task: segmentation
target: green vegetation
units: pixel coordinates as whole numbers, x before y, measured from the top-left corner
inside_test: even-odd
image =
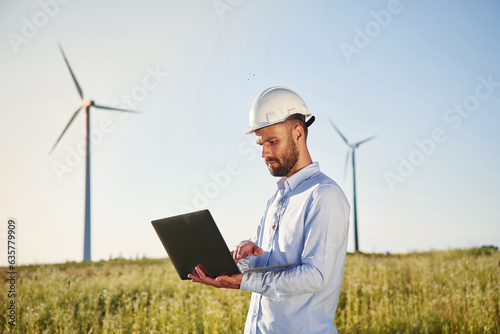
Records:
[[[486,247],[475,249],[383,256],[365,255],[347,256],[342,290],[335,320],[339,330],[350,333],[356,332],[367,333],[500,333],[500,305],[499,301],[500,261],[500,252],[493,248]]]
[[[2,290],[0,300],[3,311],[0,320],[0,331],[22,333],[235,333],[243,331],[250,294],[239,291],[215,289],[180,280],[168,259],[156,260],[149,259],[133,260],[116,259],[91,263],[70,263],[51,265],[18,266],[18,278],[16,289],[18,322],[16,326],[9,325],[5,310],[9,302],[8,295],[7,268],[2,268]],[[351,254],[347,257],[343,284],[335,321],[340,333],[500,333],[500,305],[499,301],[500,251],[491,246],[481,248],[395,255]]]

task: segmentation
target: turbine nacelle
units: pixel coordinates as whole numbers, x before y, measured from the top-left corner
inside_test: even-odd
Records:
[[[82,99],[81,104],[81,105],[83,108],[87,108],[94,104],[95,103],[91,100],[87,99]]]

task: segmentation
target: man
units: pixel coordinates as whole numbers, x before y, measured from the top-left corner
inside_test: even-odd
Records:
[[[277,183],[278,189],[268,202],[266,209],[253,239],[241,242],[231,253],[241,269],[246,268],[292,264],[290,268],[264,272],[256,272],[213,278],[207,277],[200,268],[196,268],[198,275],[190,275],[191,281],[221,288],[239,289],[252,292],[251,302],[244,333],[337,333],[333,322],[341,287],[346,251],[350,208],[343,192],[336,183],[320,171],[318,162],[313,163],[306,144],[308,129],[314,119],[300,96],[290,89],[283,87],[271,87],[257,96],[250,112],[250,133],[256,133],[256,141],[262,148],[262,155],[271,174],[281,178]]]

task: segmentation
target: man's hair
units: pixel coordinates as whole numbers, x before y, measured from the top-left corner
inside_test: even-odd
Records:
[[[308,128],[305,121],[305,117],[303,115],[299,114],[293,114],[286,119],[283,124],[286,126],[288,131],[290,132],[298,125],[302,127],[304,129],[305,139],[307,139],[308,133]]]

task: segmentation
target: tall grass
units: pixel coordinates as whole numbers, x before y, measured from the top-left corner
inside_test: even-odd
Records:
[[[338,328],[351,333],[500,333],[499,291],[500,267],[500,252],[486,248],[481,249],[462,250],[390,256],[377,256],[363,255],[349,256],[346,265],[341,295],[336,315],[336,321]]]
[[[69,263],[53,265],[38,265],[18,267],[17,310],[18,322],[16,326],[9,325],[4,311],[0,318],[1,332],[39,333],[238,333],[243,331],[250,295],[240,291],[217,289],[180,281],[168,259],[115,260],[90,263]],[[364,254],[348,255],[335,323],[340,332],[358,333],[500,333],[499,270],[500,251],[492,249],[472,249],[384,256]],[[6,268],[2,268],[3,279],[0,294],[0,305],[5,311],[9,301],[7,297]]]

